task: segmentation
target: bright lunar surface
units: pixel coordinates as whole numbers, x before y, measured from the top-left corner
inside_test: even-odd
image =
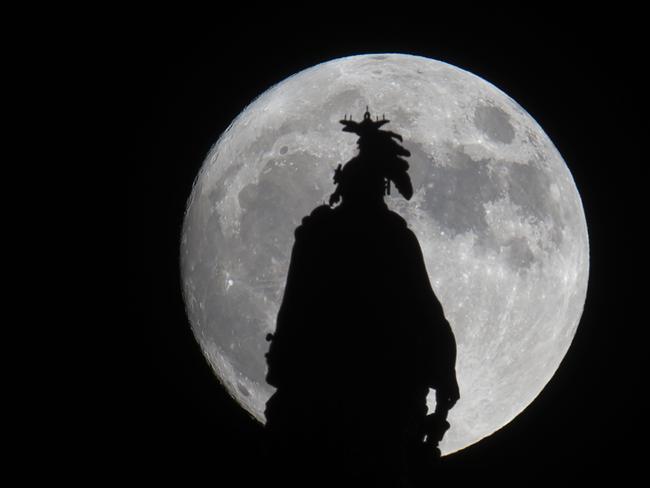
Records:
[[[274,390],[265,381],[266,334],[273,331],[285,283],[296,226],[317,206],[324,203],[334,189],[333,170],[356,154],[356,135],[343,132],[339,121],[345,114],[361,121],[367,105],[372,113],[391,120],[384,128],[401,134],[412,156],[408,158],[415,194],[408,202],[395,191],[387,200],[390,207],[405,218],[421,244],[432,286],[454,331],[458,347],[457,372],[461,397],[449,416],[451,427],[440,446],[445,455],[477,442],[511,421],[539,394],[559,366],[576,332],[586,296],[589,256],[587,228],[581,201],[568,167],[544,131],[524,109],[493,85],[466,71],[432,59],[400,54],[343,57],[309,68],[272,87],[242,111],[210,151],[195,182],[187,208],[181,242],[181,266],[186,307],[193,331],[216,375],[235,399],[262,423],[265,403]],[[382,402],[382,391],[375,391],[371,402]],[[435,406],[434,394],[429,394],[429,409]]]

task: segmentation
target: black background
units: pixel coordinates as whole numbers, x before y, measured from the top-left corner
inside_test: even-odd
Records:
[[[180,13],[172,10],[127,13],[107,38],[119,67],[117,82],[122,87],[129,147],[123,168],[127,185],[129,232],[128,308],[119,327],[131,359],[119,394],[121,447],[112,453],[114,468],[147,478],[165,478],[173,473],[201,477],[218,487],[263,483],[258,445],[262,428],[224,392],[195,343],[182,303],[178,257],[182,217],[193,180],[212,144],[247,104],[275,83],[303,69],[337,57],[361,53],[397,52],[421,55],[448,62],[488,80],[521,104],[545,130],[568,164],[582,198],[589,228],[591,264],[587,302],[576,337],[558,372],[529,408],[499,432],[445,460],[445,478],[476,468],[498,481],[523,468],[533,477],[567,470],[582,478],[585,474],[610,475],[623,480],[637,466],[644,381],[640,359],[644,322],[633,312],[641,295],[646,264],[639,258],[646,221],[641,186],[648,172],[640,153],[640,118],[643,89],[639,12],[610,9],[569,12],[550,8],[544,12],[464,8],[449,13],[438,6],[413,8],[399,3],[353,12],[350,6],[314,6],[282,11]]]

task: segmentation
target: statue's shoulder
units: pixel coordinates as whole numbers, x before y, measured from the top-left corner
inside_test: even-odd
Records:
[[[317,207],[307,216],[302,219],[302,223],[296,229],[295,234],[296,238],[303,237],[327,226],[332,220],[336,211],[329,206],[324,204]]]
[[[331,218],[334,214],[335,210],[328,205],[326,203],[315,208],[311,213],[311,214],[303,219],[303,224],[307,219],[311,222],[316,222],[320,220],[327,220]]]
[[[385,214],[387,222],[389,222],[391,226],[393,226],[398,229],[407,230],[411,232],[406,221],[402,216],[395,212],[391,210],[387,209]]]
[[[384,216],[383,221],[384,222],[383,227],[387,233],[394,242],[400,242],[402,246],[406,246],[409,248],[419,246],[417,236],[408,225],[406,220],[402,216],[395,212],[388,210]]]

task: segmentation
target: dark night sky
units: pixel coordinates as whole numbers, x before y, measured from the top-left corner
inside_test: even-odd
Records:
[[[577,474],[598,471],[623,477],[637,464],[632,439],[642,436],[637,428],[642,394],[641,361],[631,344],[640,342],[634,302],[642,291],[634,277],[648,267],[634,257],[641,248],[641,196],[636,186],[648,173],[637,148],[640,131],[634,114],[644,86],[635,74],[641,59],[635,51],[641,37],[632,12],[546,13],[467,11],[447,14],[436,8],[415,13],[395,4],[394,11],[333,20],[347,10],[316,16],[317,7],[284,13],[187,16],[169,12],[133,16],[114,35],[129,118],[130,156],[124,163],[128,175],[129,229],[129,309],[121,328],[132,359],[121,403],[124,416],[121,448],[115,464],[143,477],[164,476],[171,471],[200,473],[217,486],[233,486],[236,479],[264,480],[263,473],[256,472],[260,427],[224,393],[194,341],[182,304],[177,257],[183,210],[195,176],[209,148],[243,107],[273,84],[302,69],[336,57],[369,52],[402,52],[432,57],[464,68],[486,79],[516,100],[540,123],[567,162],[582,197],[590,233],[591,273],[585,313],[572,346],[555,377],[534,403],[510,424],[489,438],[447,459],[446,478],[478,467],[495,480],[518,468],[543,474],[568,469]]]

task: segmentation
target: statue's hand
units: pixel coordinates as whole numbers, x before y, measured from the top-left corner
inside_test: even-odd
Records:
[[[456,403],[460,397],[459,388],[457,382],[454,377],[453,382],[440,388],[436,389],[436,403],[440,406],[435,409],[441,408],[446,410],[450,410]]]

